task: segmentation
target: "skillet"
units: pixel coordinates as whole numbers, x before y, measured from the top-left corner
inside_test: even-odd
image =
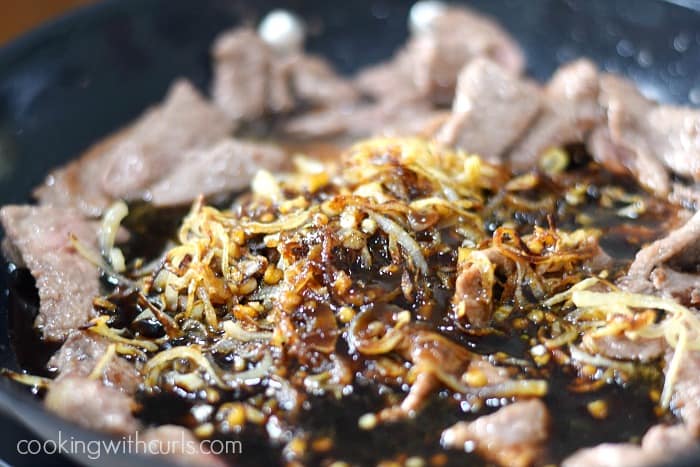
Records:
[[[295,11],[307,20],[311,34],[307,43],[309,51],[327,56],[341,72],[350,73],[364,65],[386,59],[407,37],[406,16],[411,2],[395,0],[357,0],[342,3],[319,0],[258,1],[212,0],[109,0],[83,9],[39,29],[0,50],[0,204],[27,202],[31,188],[39,183],[50,169],[74,157],[92,143],[135,118],[145,107],[160,100],[173,78],[184,75],[204,90],[210,78],[208,48],[216,33],[243,21],[252,21],[274,8],[282,7]],[[700,12],[700,2],[681,0],[676,2],[621,0],[474,0],[466,3],[500,21],[526,50],[529,74],[544,81],[560,63],[582,56],[590,57],[603,69],[632,77],[648,96],[668,102],[700,105]],[[82,430],[45,412],[36,400],[10,382],[0,378],[0,411],[42,438],[56,438],[59,429],[64,437],[87,440],[96,439],[96,434]],[[0,296],[0,366],[19,368],[10,337],[18,334],[17,323],[31,320],[31,308],[15,301],[10,306],[6,292]],[[141,458],[107,455],[100,458],[99,465],[121,466],[145,463]],[[691,453],[690,457],[669,465],[698,465],[700,453]],[[12,276],[3,263],[0,290],[5,291]],[[84,455],[74,460],[84,464],[98,463]],[[15,425],[3,424],[5,433]],[[160,465],[153,459],[147,460],[150,465]]]

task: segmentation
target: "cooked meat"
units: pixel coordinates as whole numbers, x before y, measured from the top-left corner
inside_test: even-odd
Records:
[[[696,273],[681,272],[662,266],[654,269],[651,274],[651,280],[654,287],[662,296],[672,298],[687,306],[696,306],[700,305],[700,274]]]
[[[292,86],[296,97],[306,104],[315,107],[336,107],[345,103],[352,102],[358,99],[358,92],[348,80],[339,76],[326,60],[315,56],[300,54],[292,58],[293,71],[292,76]]]
[[[391,136],[406,136],[422,134],[427,131],[435,120],[439,118],[442,114],[433,110],[431,106],[423,100],[412,98],[401,100],[391,100],[387,99],[376,103],[341,106],[319,111],[307,113],[291,119],[284,126],[284,132],[298,139],[314,139],[334,137],[341,137],[350,141],[360,138],[376,135]]]
[[[168,460],[178,465],[188,466],[192,465],[203,466],[223,466],[227,465],[224,461],[211,453],[205,452],[201,447],[200,440],[196,438],[192,432],[184,427],[176,425],[162,425],[157,427],[147,429],[139,434],[139,440],[144,442],[151,447],[146,450],[150,453],[159,453],[167,456]],[[216,449],[216,445],[211,447]]]
[[[649,113],[654,109],[655,104],[643,97],[631,81],[612,75],[606,74],[601,77],[601,85],[600,102],[607,115],[607,123],[611,141],[618,148],[620,162],[639,180],[641,184],[660,196],[666,196],[670,190],[670,178],[667,171],[658,156],[665,151],[660,147],[654,147],[652,139],[657,129],[651,127],[647,118]],[[602,158],[607,159],[608,155]]]
[[[384,99],[399,100],[418,98],[425,99],[413,78],[413,52],[407,48],[398,51],[391,62],[383,62],[361,70],[355,78],[355,82],[358,89],[379,101]]]
[[[697,442],[683,425],[668,426],[664,425],[656,425],[649,429],[642,439],[641,446],[629,443],[614,444],[610,443],[602,444],[592,448],[581,449],[568,458],[562,463],[562,467],[641,467],[658,465],[667,461],[678,455],[683,453],[696,446]]]
[[[447,104],[452,100],[458,75],[464,66],[476,57],[485,57],[497,63],[513,74],[518,74],[524,69],[524,59],[520,48],[504,30],[489,19],[466,8],[451,7],[446,9],[431,22],[429,30],[413,36],[403,50],[399,51],[391,63],[367,69],[357,77],[358,85],[362,90],[378,99],[402,97],[409,95],[426,97],[436,103]]]
[[[486,384],[491,385],[506,382],[512,377],[513,373],[512,368],[502,367],[496,366],[485,360],[481,359],[475,359],[470,362],[468,369],[468,373],[477,373],[485,377]]]
[[[217,39],[212,48],[212,53],[214,64],[214,74],[212,88],[212,97],[215,102],[234,121],[255,119],[263,115],[268,107],[268,90],[272,88],[278,89],[269,83],[269,65],[271,52],[263,40],[252,30],[241,28],[223,34]],[[278,100],[285,100],[276,93]]]
[[[538,456],[543,444],[547,439],[549,419],[546,406],[538,398],[528,401],[517,402],[502,408],[490,415],[482,416],[470,423],[460,422],[445,430],[442,435],[442,443],[447,447],[463,449],[470,451],[475,450],[489,460],[496,463],[515,467],[531,465]]]
[[[696,351],[690,351],[682,356],[679,369],[676,376],[671,399],[671,406],[676,414],[684,421],[687,428],[693,436],[700,437],[700,352]],[[668,371],[671,356],[671,352],[667,352],[666,356],[667,364],[665,370]]]
[[[660,458],[665,459],[684,452],[688,452],[691,448],[699,446],[697,439],[683,424],[673,425],[663,425],[659,424],[650,428],[643,437],[641,445],[643,450],[648,453],[658,453]]]
[[[252,178],[259,169],[277,170],[282,168],[287,158],[283,151],[272,145],[240,141],[232,139],[226,139],[208,148],[196,149],[185,154],[182,161],[168,174],[154,185],[149,191],[149,198],[154,205],[161,206],[188,204],[200,194],[210,197],[218,194],[236,192],[248,186]]]
[[[490,323],[493,310],[493,304],[491,299],[492,293],[492,284],[484,284],[485,280],[484,275],[489,273],[476,264],[469,264],[460,271],[456,280],[454,301],[457,305],[462,307],[462,311],[468,323],[474,326],[481,327],[488,325]]]
[[[560,68],[553,76],[545,89],[541,113],[512,150],[508,157],[511,167],[517,171],[525,171],[535,167],[540,156],[548,149],[563,147],[568,144],[584,142],[591,129],[602,120],[603,115],[598,103],[598,70],[589,60],[581,59]]]
[[[186,81],[178,81],[171,88],[163,103],[145,113],[130,129],[127,135],[122,139],[104,155],[104,174],[102,178],[103,190],[114,198],[131,200],[143,197],[145,191],[171,168],[176,167],[187,150],[205,147],[217,142],[228,135],[231,129],[229,121],[221,112],[203,98],[194,87]]]
[[[132,363],[115,354],[107,361],[102,361],[111,343],[106,338],[92,334],[87,331],[72,331],[57,353],[53,355],[48,364],[49,369],[58,372],[57,381],[67,378],[95,376],[105,385],[119,390],[129,394],[135,393],[142,379],[141,374]]]
[[[628,149],[618,146],[613,143],[610,131],[607,126],[602,125],[595,128],[590,134],[586,142],[587,149],[594,159],[606,169],[612,173],[620,175],[624,175],[634,171],[628,168],[635,167],[635,158],[633,153]],[[653,160],[649,167],[655,167],[662,170],[662,167],[654,165]],[[667,183],[664,178],[662,183]]]
[[[696,181],[700,181],[700,110],[683,107],[678,107],[661,105],[654,108],[648,115],[648,127],[651,132],[647,135],[653,152],[664,161],[667,167],[680,176],[689,177]]]
[[[71,331],[86,323],[92,315],[92,300],[101,293],[97,268],[73,249],[68,236],[73,235],[82,243],[96,248],[97,223],[86,221],[78,210],[67,208],[20,206],[5,206],[0,211],[0,220],[7,236],[3,245],[6,256],[19,265],[27,267],[35,279],[41,305],[34,325],[47,340],[58,341],[65,339]]]
[[[34,193],[42,205],[61,207],[78,207],[88,216],[97,217],[115,199],[135,200],[143,197],[153,183],[178,166],[183,156],[189,150],[209,146],[226,137],[233,128],[226,115],[207,102],[189,82],[181,80],[172,85],[163,103],[147,111],[133,124],[91,149],[83,157],[52,173]]]
[[[49,387],[44,402],[47,409],[66,419],[74,422],[86,428],[110,433],[123,435],[135,432],[139,427],[139,423],[133,416],[131,410],[133,400],[123,392],[104,385],[99,381],[92,379],[80,377],[70,377],[54,381]]]
[[[619,444],[605,443],[594,447],[581,449],[568,458],[562,463],[562,467],[647,467],[656,464],[658,459],[652,457],[637,445],[629,443],[625,444]]]
[[[661,339],[642,339],[632,340],[622,335],[596,337],[585,336],[583,340],[583,344],[590,353],[602,355],[609,358],[623,360],[634,360],[643,362],[647,362],[659,357],[663,354],[667,347],[665,340]]]
[[[679,228],[673,230],[665,237],[658,240],[643,248],[638,252],[625,277],[620,280],[620,285],[627,290],[635,292],[651,292],[655,290],[651,277],[652,271],[658,266],[671,262],[686,264],[693,267],[699,261],[698,248],[700,248],[700,211]],[[667,286],[674,290],[675,286],[666,282]]]
[[[444,144],[458,147],[470,153],[481,155],[485,160],[494,163],[503,162],[501,156],[524,132],[540,109],[540,90],[533,83],[515,76],[505,69],[490,60],[479,58],[470,62],[459,75],[456,93],[452,109],[452,114],[437,135],[437,139]]]
[[[77,208],[87,216],[92,217],[98,217],[109,205],[112,201],[111,197],[104,192],[99,181],[103,177],[105,169],[104,155],[114,148],[118,143],[128,135],[129,127],[99,142],[93,146],[79,158],[70,162],[65,166],[52,171],[45,180],[43,184],[35,188],[33,195],[41,205],[64,208],[69,207]]]
[[[275,53],[252,29],[240,28],[222,34],[211,49],[214,60],[214,79],[212,87],[212,95],[216,103],[234,121],[251,121],[268,114],[283,114],[292,111],[299,105],[313,107],[325,107],[338,105],[356,100],[359,95],[349,81],[339,76],[326,61],[322,58],[294,52],[286,54]]]

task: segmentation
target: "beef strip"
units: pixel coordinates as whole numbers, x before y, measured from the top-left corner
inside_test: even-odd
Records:
[[[212,49],[214,64],[214,78],[212,88],[212,96],[217,105],[234,121],[252,121],[268,114],[284,114],[304,106],[314,108],[330,107],[353,101],[358,98],[358,93],[349,81],[339,76],[323,58],[295,52],[284,54],[277,53],[271,48],[252,30],[245,28],[238,28],[222,34],[216,41]]]
[[[110,136],[94,145],[79,158],[70,162],[65,166],[51,172],[43,183],[34,190],[33,195],[41,205],[59,207],[74,207],[80,209],[87,217],[99,217],[104,209],[112,202],[112,198],[103,191],[99,182],[103,177],[105,169],[103,156],[111,150],[123,139],[129,134],[129,127]]]
[[[442,442],[446,447],[470,450],[475,450],[489,461],[508,466],[521,467],[532,465],[539,455],[543,443],[548,437],[549,418],[545,404],[539,399],[517,402],[502,408],[493,414],[482,416],[470,423],[460,422],[445,430],[442,434]]]
[[[700,437],[700,352],[696,351],[690,351],[683,355],[679,369],[673,387],[673,393],[671,397],[671,406],[674,411],[684,422],[687,428],[693,436]],[[666,354],[666,359],[667,363],[665,371],[669,368],[669,363],[674,353],[669,349]]]
[[[266,44],[253,30],[242,28],[222,34],[215,42],[212,48],[212,53],[214,64],[214,75],[211,94],[214,101],[233,121],[244,120],[251,120],[262,116],[268,107],[268,71],[271,52]]]
[[[671,231],[667,236],[655,241],[638,252],[626,275],[618,282],[623,289],[633,292],[644,293],[653,293],[657,290],[651,278],[652,272],[656,267],[666,264],[674,264],[682,268],[695,268],[700,259],[700,211],[692,216],[684,225]],[[677,287],[667,280],[659,281],[657,276],[657,283],[672,290]]]
[[[207,148],[189,151],[175,169],[159,181],[150,189],[149,198],[155,206],[169,206],[189,203],[200,194],[210,197],[218,194],[235,192],[248,186],[253,176],[259,169],[278,170],[283,166],[287,158],[283,150],[271,145],[240,141],[232,139],[227,139]]]
[[[283,127],[283,132],[298,139],[323,139],[332,138],[339,144],[346,142],[352,142],[360,138],[379,135],[388,136],[411,136],[424,134],[434,121],[444,114],[434,111],[430,105],[421,99],[408,98],[403,100],[391,100],[387,99],[376,103],[359,103],[352,105],[340,106],[314,112],[307,113],[291,119]]]
[[[3,246],[6,255],[19,265],[27,267],[36,280],[41,308],[34,324],[46,340],[60,341],[66,338],[70,331],[86,323],[93,316],[92,299],[100,294],[100,284],[97,268],[77,252],[70,244],[69,235],[74,234],[79,241],[91,247],[96,247],[97,223],[85,220],[80,212],[74,209],[39,206],[5,206],[0,211],[0,219],[6,234]]]
[[[687,306],[696,306],[700,305],[700,275],[696,273],[680,272],[667,267],[660,266],[654,269],[651,274],[651,281],[654,287],[663,297],[672,298]]]
[[[178,164],[188,150],[213,144],[230,133],[232,126],[226,116],[212,105],[187,81],[179,80],[172,85],[163,103],[147,111],[132,125],[94,147],[81,158],[52,173],[43,185],[35,190],[35,195],[42,205],[62,207],[68,206],[80,208],[87,216],[97,217],[115,199],[133,200],[141,198],[151,185]]]
[[[470,325],[478,327],[488,326],[491,320],[493,309],[493,304],[491,298],[492,291],[484,284],[483,277],[484,273],[481,269],[479,265],[471,264],[462,269],[458,274],[455,285],[456,289],[453,300],[456,306],[461,307],[461,311],[458,307],[458,317],[462,318],[459,313],[464,313],[463,317]]]
[[[583,344],[587,351],[610,358],[622,360],[635,360],[643,362],[648,362],[661,356],[667,347],[665,340],[661,338],[655,339],[642,339],[632,340],[623,335],[617,335],[597,337],[593,337],[589,335],[585,335],[583,339]]]
[[[185,151],[208,146],[227,136],[232,128],[227,118],[217,109],[204,99],[190,83],[181,80],[174,83],[163,103],[145,113],[132,127],[127,136],[104,155],[105,170],[102,182],[104,191],[113,197],[131,200],[141,198],[150,185],[180,163]]]
[[[196,438],[191,431],[181,426],[175,425],[162,425],[157,427],[147,429],[139,434],[139,441],[144,441],[149,447],[146,452],[153,454],[160,454],[167,456],[168,460],[178,465],[188,466],[192,465],[203,466],[223,466],[228,465],[215,455],[210,453],[206,453],[201,449],[200,440]]]
[[[453,300],[458,320],[467,322],[470,326],[479,327],[485,327],[490,325],[494,309],[492,297],[493,291],[489,289],[485,276],[499,269],[506,277],[516,273],[516,264],[508,258],[496,247],[490,247],[474,253],[484,256],[494,267],[493,271],[486,269],[483,264],[471,261],[458,265],[459,269],[455,285],[455,292]]]
[[[652,452],[661,454],[666,458],[685,453],[694,447],[697,447],[697,439],[683,424],[673,425],[664,425],[660,424],[651,427],[644,436],[641,443],[641,447],[645,452],[652,453]]]
[[[319,57],[302,54],[298,54],[291,58],[293,71],[292,76],[292,85],[295,96],[307,105],[314,107],[335,107],[342,104],[356,101],[360,95],[351,82],[337,74],[327,61]]]
[[[642,185],[659,196],[666,196],[670,189],[670,177],[662,162],[657,156],[662,148],[652,146],[649,139],[650,135],[657,130],[650,127],[647,116],[654,108],[655,104],[642,96],[635,85],[630,81],[614,75],[604,74],[601,78],[600,104],[606,113],[608,133],[611,144],[607,148],[614,151],[613,155],[607,154],[599,156],[593,151],[594,158],[600,157],[601,161],[616,159],[630,171],[639,181]]]
[[[437,134],[436,139],[449,146],[455,146],[471,153],[477,154],[491,163],[502,163],[502,155],[525,131],[540,109],[540,91],[536,85],[526,80],[518,78],[497,64],[487,59],[479,58],[470,62],[459,74],[458,82],[451,115]]]
[[[139,424],[132,414],[132,408],[133,400],[123,392],[111,387],[107,387],[97,380],[81,377],[69,377],[54,381],[50,385],[45,397],[44,403],[47,409],[66,419],[74,422],[86,428],[121,435],[132,433],[138,429]]]
[[[77,377],[87,377],[93,373],[107,350],[110,343],[106,338],[93,334],[88,331],[73,331],[68,337],[58,352],[51,357],[48,365],[50,370],[59,372],[56,380]],[[132,363],[115,354],[104,366],[101,372],[97,375],[105,386],[112,387],[132,395],[136,392],[142,380],[142,376]]]
[[[539,157],[549,148],[562,147],[568,144],[584,142],[594,126],[602,121],[603,114],[598,104],[598,71],[594,64],[587,60],[582,59],[563,66],[554,74],[544,91],[542,112],[511,151],[508,157],[511,167],[517,171],[526,171],[536,166]]]
[[[562,467],[641,467],[653,465],[656,461],[637,445],[630,443],[605,443],[594,447],[581,449],[577,451],[562,462]]]
[[[656,425],[649,429],[642,440],[641,446],[630,443],[606,443],[590,448],[579,449],[562,463],[562,467],[647,467],[667,462],[676,456],[682,455],[690,449],[698,445],[694,438],[683,425],[668,426],[664,425]]]
[[[661,105],[655,108],[648,114],[647,119],[649,132],[647,136],[653,152],[662,159],[668,168],[678,175],[692,178],[695,182],[700,181],[700,110],[691,108]]]
[[[518,74],[524,69],[524,57],[517,43],[498,25],[488,18],[465,8],[448,7],[432,21],[427,30],[413,36],[391,62],[367,69],[357,77],[357,84],[366,93],[377,99],[403,97],[407,95],[420,96],[439,104],[448,104],[452,99],[459,72],[467,63],[477,57],[487,57],[514,74]]]

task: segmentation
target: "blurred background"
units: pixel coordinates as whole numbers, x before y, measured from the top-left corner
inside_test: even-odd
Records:
[[[4,44],[45,21],[49,20],[73,8],[90,3],[92,3],[96,0],[0,0],[0,47]]]

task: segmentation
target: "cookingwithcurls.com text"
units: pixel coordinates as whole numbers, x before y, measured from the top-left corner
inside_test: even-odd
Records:
[[[240,455],[243,451],[242,442],[237,440],[222,440],[216,439],[194,440],[183,432],[178,436],[161,439],[145,438],[137,432],[120,438],[93,440],[78,439],[73,436],[65,436],[60,430],[56,439],[39,440],[35,439],[20,439],[16,445],[17,452],[21,455],[56,455],[83,456],[95,461],[103,456],[131,454],[175,456],[222,455]]]

